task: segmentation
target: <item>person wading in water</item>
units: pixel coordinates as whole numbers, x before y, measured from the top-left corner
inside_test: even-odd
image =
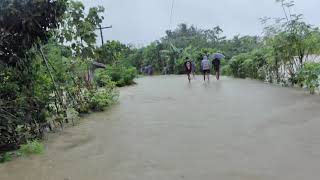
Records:
[[[214,68],[214,70],[216,74],[216,79],[219,80],[220,78],[220,63],[221,65],[220,59],[216,58],[214,60],[213,58],[212,64]]]
[[[211,69],[210,65],[210,61],[209,61],[207,56],[203,56],[203,60],[201,62],[201,69],[203,73],[204,79],[205,82],[206,80],[206,76],[209,82],[210,80],[210,67]]]
[[[189,84],[191,82],[191,78],[192,68],[192,63],[187,56],[185,64],[185,70],[188,77]]]
[[[213,54],[213,59],[212,64],[214,68],[216,75],[216,79],[219,80],[220,78],[220,69],[221,59],[225,58],[225,57],[222,53],[218,52],[218,53]]]

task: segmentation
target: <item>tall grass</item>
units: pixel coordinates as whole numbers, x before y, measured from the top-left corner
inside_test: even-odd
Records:
[[[34,154],[43,154],[44,152],[44,145],[36,140],[32,140],[34,141],[28,141],[28,143],[24,145],[22,145],[18,151],[19,155],[24,156],[26,156]]]

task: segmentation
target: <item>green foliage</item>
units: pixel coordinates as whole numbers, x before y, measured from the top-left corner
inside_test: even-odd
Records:
[[[98,86],[102,87],[109,83],[110,79],[119,87],[134,84],[134,80],[137,76],[137,71],[135,67],[131,67],[131,63],[129,63],[127,59],[134,56],[130,53],[135,50],[130,50],[129,47],[117,41],[108,41],[105,45],[95,50],[95,55],[99,62],[101,62],[107,65],[107,68],[104,70],[97,70],[95,73],[95,80]],[[136,56],[137,57],[139,56],[139,52]],[[142,65],[137,65],[140,66]]]
[[[306,86],[309,90],[311,94],[314,94],[316,91],[316,87],[317,89],[320,85],[320,63],[305,63],[303,67],[298,73],[297,78],[298,84],[300,84],[302,86]]]
[[[116,88],[116,82],[112,80],[110,76],[109,75],[109,71],[105,69],[97,69],[95,73],[95,81],[98,85],[98,89],[94,89],[87,92],[87,96],[89,107],[91,110],[96,111],[102,111],[106,108],[117,102],[119,96],[119,92]]]
[[[122,65],[119,65],[115,64],[111,66],[108,66],[104,72],[102,73],[97,72],[102,76],[109,75],[107,76],[111,77],[111,80],[116,83],[116,86],[121,87],[134,84],[134,80],[137,76],[137,71],[135,68],[131,67],[126,67]]]
[[[175,61],[175,74],[184,74],[185,72],[185,68],[184,63],[185,65],[185,59],[181,58]]]
[[[67,112],[67,118],[74,123],[79,121],[80,119],[79,112],[73,108],[68,108],[66,114]]]
[[[66,0],[54,0],[48,1],[40,0],[36,1],[32,0],[0,0],[0,5],[0,63],[12,66],[16,66],[17,64],[30,62],[32,59],[26,58],[26,53],[36,44],[40,42],[47,42],[49,35],[49,30],[57,27],[66,8]]]
[[[201,30],[203,29],[197,29],[196,27],[192,26],[188,26],[188,25],[183,23],[183,24],[178,25],[178,26],[175,30],[171,31],[171,30],[166,31],[166,36],[161,39],[162,43],[166,45],[166,46],[172,44],[176,46],[177,47],[184,49],[191,45],[191,46],[196,47],[204,48],[205,47],[211,48],[221,42],[225,40],[225,37],[221,36],[221,33],[224,31],[218,26],[211,29]]]
[[[127,46],[123,44],[118,41],[106,41],[108,42],[101,47],[95,50],[95,54],[97,61],[106,64],[113,64],[117,62],[118,61],[124,60],[124,57],[128,56],[130,50]]]
[[[45,148],[43,144],[36,140],[32,140],[34,141],[28,141],[27,144],[21,145],[21,146],[18,152],[19,152],[20,155],[25,156],[31,155],[34,154],[43,154],[45,150]]]
[[[294,5],[294,1],[284,0],[277,0],[283,8],[286,18],[276,18],[276,22],[270,25],[266,19],[264,22],[266,24],[265,31],[264,43],[265,47],[269,49],[269,57],[267,61],[268,65],[266,66],[266,70],[270,80],[271,81],[290,83],[293,85],[296,83],[297,76],[297,72],[302,68],[306,60],[308,55],[318,54],[320,47],[320,33],[319,29],[312,26],[303,21],[303,16],[300,14],[292,14],[289,9]],[[281,67],[284,70],[280,70]],[[289,75],[289,77],[285,76]]]
[[[27,0],[23,1],[17,0],[4,0],[0,2],[0,95],[0,149],[5,150],[17,149],[20,143],[23,143],[27,140],[42,136],[43,128],[45,125],[45,113],[46,103],[43,99],[36,96],[36,87],[35,87],[38,68],[32,66],[38,62],[36,57],[41,43],[47,43],[53,29],[57,28],[66,9],[66,0],[39,1]]]
[[[2,156],[0,153],[0,163],[3,163],[8,162],[12,160],[12,153],[8,152],[4,153]]]
[[[102,88],[100,88],[94,91],[90,91],[87,96],[89,97],[87,97],[89,100],[89,107],[94,111],[102,111],[106,108],[117,102],[119,94],[117,90],[116,91],[115,86],[113,82],[110,82],[108,85]]]
[[[306,70],[306,67],[310,68],[308,64],[305,68],[304,65],[308,55],[319,54],[320,44],[320,32],[318,28],[314,28],[303,21],[301,15],[290,14],[286,14],[287,19],[277,19],[275,24],[267,25],[265,28],[265,36],[261,38],[262,42],[259,47],[245,53],[239,54],[233,57],[229,64],[232,76],[243,78],[250,78],[263,80],[267,80],[270,82],[274,82],[293,85],[298,83],[302,86],[305,85],[309,87],[312,91],[318,86],[314,69]],[[284,9],[295,5],[285,0],[279,0]],[[240,42],[238,47],[244,47]],[[247,43],[251,45],[255,43]],[[266,24],[268,21],[264,21]]]
[[[43,65],[42,59],[37,55],[35,63],[33,66],[35,70],[37,70],[34,87],[36,97],[46,104],[46,110],[49,116],[55,116],[60,113],[64,113],[66,115],[63,107],[67,107],[72,108],[80,112],[88,112],[86,101],[84,97],[84,91],[87,87],[87,82],[83,80],[89,66],[89,63],[80,58],[70,56],[71,53],[69,53],[70,49],[66,47],[59,45],[55,43],[50,43],[43,48],[44,52],[47,56],[49,65],[49,69]],[[63,104],[58,101],[60,97],[64,99]],[[51,78],[51,74],[54,78],[54,82]],[[58,90],[59,94],[55,93]]]
[[[103,87],[107,85],[112,81],[110,75],[109,77],[108,71],[107,71],[104,69],[97,69],[95,72],[95,74],[94,79],[96,83],[98,86],[99,87]]]
[[[225,76],[232,76],[232,70],[230,66],[231,65],[225,65],[227,66],[223,66],[221,69],[221,74]]]
[[[239,78],[245,78],[247,77],[246,72],[245,66],[244,62],[247,60],[248,56],[248,54],[240,54],[240,55],[233,57],[233,59],[231,60],[229,65],[233,76]]]
[[[100,26],[104,18],[101,14],[106,10],[102,6],[94,7],[89,8],[89,13],[85,14],[85,7],[82,2],[78,1],[69,0],[67,10],[60,25],[62,27],[54,33],[56,39],[61,43],[69,42],[67,43],[72,45],[70,46],[77,54],[83,58],[90,58],[94,57],[94,52],[96,40],[97,35],[95,34],[96,28]]]
[[[127,56],[124,62],[124,63],[126,66],[130,66],[137,67],[135,68],[139,70],[145,65],[144,62],[141,60],[145,58],[144,57],[143,50],[141,49],[131,49],[131,53]],[[164,65],[163,63],[162,66],[159,70],[160,72],[163,69]]]
[[[249,53],[240,54],[236,56],[234,56],[227,67],[226,71],[225,69],[227,75],[231,75],[235,77],[242,78],[250,78],[254,79],[265,80],[266,79],[265,70],[267,63],[267,50],[265,49],[257,49]]]
[[[100,14],[104,11],[104,7],[93,7],[85,14],[85,8],[81,2],[68,0],[33,1],[29,0],[20,1],[16,0],[5,0],[0,2],[0,118],[0,153],[18,149],[21,144],[29,143],[21,147],[21,153],[40,152],[42,147],[36,142],[31,140],[41,138],[46,129],[62,128],[64,123],[74,122],[79,119],[79,113],[89,112],[91,108],[101,110],[100,106],[107,106],[116,96],[114,85],[110,86],[110,82],[106,83],[107,88],[101,91],[94,88],[88,76],[88,70],[91,66],[92,59],[95,58],[94,54],[96,39],[95,29],[101,24],[103,18]],[[101,97],[104,102],[94,106],[97,97]]]
[[[152,43],[146,47],[141,49],[140,51],[142,52],[142,57],[136,57],[141,59],[138,60],[138,59],[135,60],[141,61],[140,66],[137,67],[137,69],[139,69],[146,66],[151,65],[154,67],[155,71],[161,72],[166,65],[165,58],[164,56],[167,56],[168,54],[165,55],[161,53],[161,51],[163,48],[161,43],[157,42],[154,42]],[[167,53],[169,53],[168,51]]]
[[[128,64],[140,69],[145,66],[152,65],[156,72],[166,74],[179,74],[184,73],[184,69],[183,64],[186,56],[195,61],[197,67],[199,68],[203,55],[212,54],[218,52],[225,54],[226,58],[225,65],[234,56],[243,53],[249,52],[256,48],[261,46],[261,39],[256,36],[236,36],[231,39],[226,39],[221,33],[224,31],[218,26],[211,29],[197,29],[196,27],[185,24],[181,24],[174,30],[166,31],[166,35],[160,41],[156,41],[145,47],[132,51],[128,59]]]

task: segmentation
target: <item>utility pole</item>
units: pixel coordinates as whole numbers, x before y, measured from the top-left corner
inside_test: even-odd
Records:
[[[102,30],[112,28],[112,26],[102,27],[101,25],[96,29],[99,30],[100,30],[100,34],[101,38],[102,46],[104,45],[103,32]]]
[[[283,11],[287,20],[288,23],[289,19],[287,13],[285,9],[285,6],[284,1],[281,2],[282,4]]]

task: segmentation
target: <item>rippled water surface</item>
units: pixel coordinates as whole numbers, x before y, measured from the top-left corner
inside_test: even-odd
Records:
[[[46,143],[47,149],[44,155],[20,159],[0,165],[0,180],[176,180],[181,179],[196,180],[317,180],[320,176],[320,97],[307,95],[300,90],[278,87],[248,80],[238,80],[225,78],[219,82],[214,81],[204,84],[199,77],[189,85],[185,76],[162,76],[141,78],[137,80],[138,85],[122,89],[120,103],[106,112],[91,115],[78,126],[65,130],[61,135],[53,137]]]

